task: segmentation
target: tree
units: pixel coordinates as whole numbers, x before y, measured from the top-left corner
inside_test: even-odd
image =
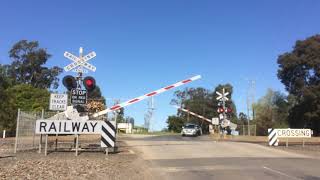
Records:
[[[183,90],[185,91],[176,91],[175,94],[176,98],[172,99],[171,104],[174,104],[182,107],[200,115],[202,115],[205,117],[210,117],[212,113],[211,103],[209,90],[204,89],[204,88],[199,87],[197,88],[187,88]],[[202,128],[207,129],[208,129],[202,119],[189,115],[186,113],[178,110],[177,115],[180,118],[184,119],[185,122],[194,123],[204,127]],[[168,121],[169,123],[173,121]],[[170,126],[170,124],[167,125]]]
[[[15,122],[17,111],[17,107],[14,100],[13,99],[14,95],[9,93],[7,90],[11,85],[12,87],[12,79],[10,79],[7,75],[8,65],[0,65],[0,114],[0,130],[4,129],[10,132],[11,131],[12,133],[15,129]]]
[[[15,131],[16,118],[17,112],[17,106],[14,99],[14,95],[12,94],[0,87],[0,100],[1,98],[0,105],[0,130],[4,129],[10,132],[10,131],[13,132]]]
[[[175,132],[180,133],[182,129],[182,127],[186,121],[184,121],[186,120],[182,118],[177,116],[169,116],[167,120],[168,128],[169,131],[171,131]]]
[[[94,90],[90,92],[89,90],[88,95],[88,104],[87,102],[86,107],[89,113],[95,113],[104,110],[106,106],[106,101],[104,97],[103,97],[99,86],[96,85],[95,89]]]
[[[306,39],[302,41],[297,41],[292,51],[283,54],[279,56],[278,61],[279,66],[278,73],[278,77],[285,86],[286,90],[288,91],[292,101],[289,101],[294,103],[291,108],[289,114],[289,121],[290,127],[297,128],[309,128],[313,129],[315,135],[320,135],[320,35],[316,35]]]
[[[17,107],[24,111],[40,111],[43,109],[48,111],[49,105],[50,92],[48,90],[44,89],[34,88],[33,86],[25,84],[19,84],[21,85],[16,85],[7,89],[7,93],[13,98],[13,100]]]
[[[29,84],[37,88],[51,88],[49,87],[57,88],[59,80],[57,76],[62,72],[61,68],[57,66],[50,68],[43,66],[51,56],[51,55],[47,53],[47,50],[39,47],[38,41],[33,41],[29,42],[26,40],[21,40],[15,44],[9,52],[9,55],[12,60],[12,63],[9,70],[10,77],[14,79],[16,84]]]
[[[49,100],[50,94],[48,90],[44,89],[34,88],[33,86],[25,84],[19,84],[21,85],[16,85],[8,88],[3,91],[0,95],[1,100],[0,107],[0,127],[1,127],[10,131],[15,131],[16,117],[18,107],[19,108],[24,111],[40,111],[43,109],[47,110],[49,105]]]
[[[248,118],[246,114],[242,112],[239,113],[238,123],[236,124],[241,125],[247,125],[248,123]]]
[[[106,104],[106,100],[105,99],[102,95],[100,87],[96,85],[95,89],[93,91],[89,92],[88,93],[88,99],[103,102],[101,103]]]
[[[278,91],[273,91],[272,89],[268,89],[266,95],[259,99],[257,103],[254,104],[255,112],[255,123],[257,127],[257,134],[260,135],[267,135],[267,129],[270,128],[287,128],[288,126],[288,120],[289,104],[287,101],[287,97],[283,94]]]

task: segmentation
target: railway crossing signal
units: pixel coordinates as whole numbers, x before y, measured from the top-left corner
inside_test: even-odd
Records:
[[[63,80],[63,85],[70,91],[72,89],[77,87],[77,85],[76,81],[74,77],[70,75],[68,75],[64,77]]]
[[[226,108],[226,101],[227,101],[230,99],[226,96],[229,95],[229,92],[225,92],[225,89],[223,88],[221,93],[217,91],[216,90],[216,94],[219,96],[215,99],[221,101],[222,103],[222,107],[217,110],[220,114],[219,116],[223,115],[222,116],[221,127],[226,127],[230,125],[230,121],[228,120],[227,120],[226,116],[226,112],[228,112],[228,113],[232,111],[230,108]]]
[[[222,108],[218,108],[217,112],[220,113],[224,112],[224,109]]]
[[[83,83],[84,86],[86,90],[90,92],[94,90],[96,86],[96,82],[94,78],[90,76],[88,76],[84,78]]]
[[[223,109],[222,107],[219,107],[217,110],[218,113],[223,113],[224,112],[228,113],[232,112],[232,109],[231,108],[227,108]]]
[[[217,96],[216,100],[224,101],[228,101],[230,99],[226,97],[228,96],[226,95],[229,95],[229,92],[225,92],[225,90],[223,87],[223,92],[221,93],[217,91],[216,94],[218,94],[218,98]]]
[[[83,69],[83,67],[94,72],[96,71],[96,67],[87,62],[88,61],[93,58],[96,57],[96,53],[93,51],[88,54],[84,56],[82,55],[83,53],[83,49],[84,48],[80,47],[79,52],[79,57],[76,56],[71,53],[67,52],[67,50],[64,54],[64,58],[65,57],[73,61],[72,63],[64,67],[64,70],[67,72],[71,70],[74,70],[74,72],[83,73],[87,73],[87,70]]]

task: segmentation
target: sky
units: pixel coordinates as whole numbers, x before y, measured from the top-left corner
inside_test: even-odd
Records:
[[[94,50],[98,56],[88,62],[97,67],[96,72],[87,74],[94,76],[108,102],[109,106],[114,103],[109,98],[115,98],[123,101],[136,97],[195,75],[201,75],[202,79],[155,97],[155,116],[152,125],[152,130],[160,130],[166,127],[167,116],[176,114],[177,110],[170,105],[175,90],[182,90],[187,87],[202,87],[212,90],[219,84],[231,83],[234,88],[233,98],[237,107],[237,112],[246,112],[246,93],[248,89],[248,80],[256,80],[255,99],[262,97],[266,92],[268,88],[286,93],[283,86],[277,76],[277,57],[286,52],[290,52],[296,41],[319,33],[320,1],[314,0],[279,0],[258,1],[252,0],[234,1],[226,0],[222,1],[206,0],[169,0],[153,1],[147,0],[95,1],[81,0],[73,1],[59,0],[53,1],[31,0],[27,1],[3,0],[0,6],[0,64],[11,63],[7,53],[13,45],[20,40],[39,41],[41,47],[46,48],[52,56],[47,62],[47,66],[66,66],[71,62],[62,55],[67,51],[77,55],[80,47],[84,47],[84,55]],[[134,117],[136,125],[144,124],[144,115],[148,109],[146,100],[125,108],[125,115]],[[64,72],[60,78],[68,74],[75,75],[71,72]],[[65,91],[62,85],[58,89],[59,93]]]

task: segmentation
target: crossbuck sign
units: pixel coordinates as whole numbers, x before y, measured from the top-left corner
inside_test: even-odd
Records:
[[[71,70],[73,70],[76,72],[87,73],[87,70],[83,69],[83,67],[94,72],[96,71],[96,67],[87,62],[88,61],[93,58],[96,57],[96,53],[93,51],[88,54],[84,56],[82,55],[83,53],[83,49],[84,48],[80,47],[79,52],[79,57],[76,56],[66,51],[63,56],[73,61],[72,63],[64,67],[64,70],[67,72]]]
[[[225,90],[223,87],[223,92],[221,93],[217,91],[216,90],[216,94],[219,96],[216,98],[216,100],[227,101],[230,99],[226,97],[228,96],[226,95],[229,95],[229,92],[225,92]]]

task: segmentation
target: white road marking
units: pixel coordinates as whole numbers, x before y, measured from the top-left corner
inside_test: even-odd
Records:
[[[226,165],[214,165],[210,166],[198,166],[184,167],[180,166],[174,167],[156,167],[151,169],[154,169],[171,173],[176,172],[183,172],[188,171],[186,172],[193,171],[211,171],[228,170],[249,170],[256,169],[258,168],[246,167],[241,167]]]
[[[291,176],[285,173],[272,169],[265,166],[263,166],[263,168],[270,171],[281,175],[289,178],[301,180],[302,179],[292,176]]]

